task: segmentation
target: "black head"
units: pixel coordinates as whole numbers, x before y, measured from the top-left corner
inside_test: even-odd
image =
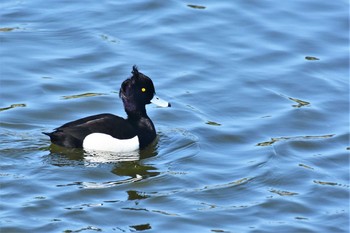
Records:
[[[145,105],[150,103],[155,94],[155,89],[152,81],[150,78],[138,71],[137,67],[133,65],[132,76],[125,80],[122,84],[120,89],[119,96],[123,101],[126,112],[133,111],[142,111],[145,109]]]

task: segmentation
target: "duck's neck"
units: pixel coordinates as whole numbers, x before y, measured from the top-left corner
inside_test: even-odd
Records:
[[[124,107],[125,111],[129,117],[137,118],[138,117],[147,116],[146,109],[145,105],[137,105],[137,104],[132,102],[126,101],[123,98]]]
[[[139,138],[140,148],[141,149],[142,149],[152,142],[156,137],[156,133],[154,125],[150,118],[148,116],[146,112],[146,110],[144,110],[144,112],[139,111],[133,112],[129,112],[127,111],[128,116],[127,120],[135,129]]]

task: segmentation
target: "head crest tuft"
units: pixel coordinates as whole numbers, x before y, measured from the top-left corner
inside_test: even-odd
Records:
[[[135,65],[131,68],[133,69],[131,73],[136,76],[140,75],[139,74],[139,73],[138,69],[136,65]]]

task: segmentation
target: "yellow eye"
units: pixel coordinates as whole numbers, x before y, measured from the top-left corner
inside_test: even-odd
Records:
[[[141,88],[142,93],[143,92],[146,92],[146,88]]]

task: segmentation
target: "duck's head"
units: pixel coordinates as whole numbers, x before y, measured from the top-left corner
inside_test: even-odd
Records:
[[[153,103],[161,107],[171,107],[170,103],[166,102],[155,95],[155,89],[152,80],[141,72],[139,72],[136,66],[133,66],[132,75],[131,77],[125,80],[122,84],[120,89],[119,96],[123,101],[126,112],[133,111],[139,111],[145,109],[145,105],[148,104]]]

